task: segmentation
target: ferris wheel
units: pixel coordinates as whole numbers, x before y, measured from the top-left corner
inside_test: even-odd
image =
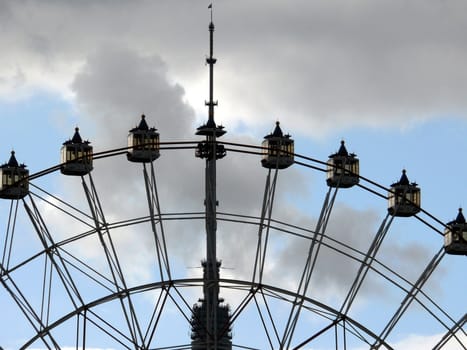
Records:
[[[25,165],[18,163],[15,152],[1,168],[0,196],[4,210],[0,275],[4,326],[20,318],[23,326],[14,328],[21,342],[19,349],[391,349],[395,349],[395,335],[402,328],[415,332],[430,328],[438,337],[432,349],[454,348],[467,349],[465,299],[458,300],[456,310],[447,310],[430,292],[430,283],[446,259],[458,259],[457,268],[466,270],[462,255],[467,255],[467,226],[461,208],[447,224],[422,208],[420,187],[403,170],[399,180],[388,187],[361,175],[358,156],[348,152],[344,142],[326,161],[296,153],[292,136],[283,133],[279,121],[259,146],[224,141],[225,128],[215,123],[213,89],[213,38],[214,24],[209,25],[211,50],[207,62],[210,69],[209,121],[197,129],[194,140],[164,142],[143,115],[135,128],[129,128],[126,147],[95,152],[91,142],[83,140],[80,129],[76,128],[73,137],[62,144],[60,165],[31,174]],[[264,190],[257,204],[257,214],[218,210],[217,187],[217,166],[229,161],[230,154],[253,161],[264,170]],[[158,160],[188,153],[204,162],[205,197],[199,199],[201,210],[182,207],[175,211],[167,211],[160,193],[165,184],[158,176]],[[284,221],[277,212],[277,197],[284,189],[280,180],[291,166],[322,177],[322,198],[308,218]],[[370,225],[374,230],[358,245],[352,245],[344,237],[352,232],[352,226],[340,233],[336,223],[344,217],[340,203],[351,190],[380,208],[378,219]],[[400,274],[398,257],[391,257],[390,235],[405,234],[408,229],[435,244],[430,258],[413,267],[410,276]],[[120,166],[131,167],[140,179],[138,188],[131,188],[132,195],[124,198],[108,198],[102,195],[106,183],[93,176],[109,162],[119,162]],[[199,268],[189,269],[176,257],[181,246],[187,246],[184,252],[201,261]],[[325,282],[333,274],[342,274],[339,290],[333,290]],[[125,201],[119,217],[106,211],[107,205]],[[53,180],[65,176],[68,191],[57,191]],[[229,266],[220,260],[227,251],[230,257]],[[114,174],[124,187],[126,180]],[[238,272],[240,263],[248,267]]]

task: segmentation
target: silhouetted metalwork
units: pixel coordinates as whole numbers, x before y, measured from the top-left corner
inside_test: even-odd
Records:
[[[359,161],[354,153],[349,154],[345,146],[344,141],[341,141],[341,145],[337,153],[330,155],[327,164],[327,183],[329,187],[348,188],[358,184],[359,180]]]
[[[462,212],[462,208],[459,208],[458,214],[455,220],[448,222],[444,234],[444,248],[446,253],[456,255],[467,255],[467,226],[465,218]]]
[[[394,328],[398,323],[402,316],[407,310],[411,303],[416,300],[418,295],[421,292],[424,285],[438,266],[445,254],[442,248],[438,250],[438,251],[427,265],[413,285],[411,287],[410,291],[406,294],[401,302],[400,301],[399,307],[381,332],[379,337],[375,338],[375,343],[371,347],[371,349],[379,349],[383,344]]]
[[[129,161],[143,163],[151,162],[157,159],[160,155],[159,150],[160,146],[159,135],[154,127],[149,127],[145,119],[145,115],[143,113],[139,125],[129,131],[128,140],[128,148],[127,157]]]
[[[272,216],[277,174],[283,174],[278,168],[269,168],[261,217],[234,213],[216,213],[211,172],[206,178],[206,212],[170,213],[160,211],[155,182],[154,162],[142,163],[149,209],[148,215],[116,221],[105,216],[91,173],[81,179],[89,209],[75,209],[76,195],[69,202],[58,198],[52,202],[39,195],[40,183],[29,184],[34,191],[22,201],[11,201],[8,227],[5,236],[0,274],[2,286],[32,326],[32,336],[26,333],[24,344],[20,348],[63,348],[60,330],[66,327],[76,327],[72,336],[78,350],[88,348],[94,340],[88,334],[101,332],[102,338],[115,344],[113,348],[140,349],[170,348],[185,349],[224,349],[241,348],[300,349],[315,342],[334,329],[339,337],[334,343],[340,350],[343,339],[359,339],[366,348],[391,349],[391,338],[414,301],[421,304],[447,332],[436,348],[440,349],[448,341],[464,348],[464,317],[452,317],[430,298],[424,287],[446,254],[442,246],[415,281],[402,278],[398,269],[381,263],[378,253],[394,216],[387,213],[367,252],[334,239],[326,229],[334,214],[333,205],[339,187],[328,187],[320,216],[314,228],[283,222]],[[208,258],[215,258],[215,219],[260,228],[256,278],[250,280],[220,277],[220,260],[202,261],[203,275],[198,277],[180,277],[168,264],[168,252],[165,247],[162,223],[167,220],[206,220]],[[320,251],[331,249],[360,266],[350,287],[342,290],[347,295],[341,308],[334,308],[311,296],[315,285],[312,279],[315,269],[319,269]],[[117,244],[121,233],[130,233],[140,224],[151,225],[158,260],[154,260],[154,266],[160,270],[160,278],[152,275],[148,284],[128,285],[127,265]],[[354,319],[351,310],[365,292],[361,288],[373,272],[380,275],[401,293],[401,300],[378,334],[371,330],[373,324]],[[300,238],[309,249],[297,290],[272,284],[269,274],[276,263],[288,263],[278,258],[273,249],[275,236]],[[22,229],[15,233],[17,210],[22,203],[41,246],[34,258],[16,258],[14,242],[20,242],[26,232]],[[47,205],[67,214],[71,221],[85,224],[84,231],[77,230],[64,239],[61,230],[49,230]],[[165,346],[166,327],[161,325],[166,315],[174,312],[174,306],[180,311],[180,317],[192,334],[176,332],[170,334],[173,346]],[[94,265],[73,248],[84,239],[94,239],[101,251],[98,264]],[[42,297],[38,303],[34,298],[38,291],[22,290],[20,276],[41,268],[38,275],[43,282],[37,286]],[[387,189],[362,177],[359,181],[368,183],[358,187],[380,197],[385,197]],[[148,311],[154,317],[139,314],[139,295],[157,300],[153,309]],[[433,219],[430,231],[442,235],[445,226],[421,210],[418,223]],[[306,160],[301,165],[326,173],[326,163],[308,157],[296,156]],[[242,335],[232,338],[232,330],[244,329],[246,323],[256,335],[245,341]],[[228,152],[241,152],[254,148],[260,154],[262,146],[231,144]],[[121,148],[95,153],[94,160],[127,153]],[[227,291],[241,297],[231,307],[218,294]],[[68,307],[49,302],[60,292],[64,292]],[[150,238],[151,228],[147,226],[135,238]],[[194,306],[191,297],[201,289],[204,295]],[[309,327],[309,319],[325,321],[318,327]],[[213,170],[214,157],[206,160],[207,172]],[[58,171],[59,166],[40,172],[40,176]],[[255,344],[257,334],[264,337],[262,345]],[[88,297],[88,292],[95,290],[99,296]],[[103,310],[112,310],[112,314],[99,314]],[[121,314],[122,318],[113,319],[114,313]],[[43,258],[44,264],[33,263]]]
[[[325,162],[294,153],[294,141],[282,132],[278,122],[261,146],[217,141],[226,131],[214,122],[213,69],[216,60],[213,56],[213,24],[211,11],[210,34],[210,54],[206,61],[209,66],[209,119],[196,130],[205,139],[160,143],[156,128],[149,128],[143,115],[138,126],[129,132],[127,147],[93,153],[88,141],[83,142],[77,128],[74,137],[63,144],[60,164],[30,175],[24,164],[18,164],[13,151],[8,163],[0,167],[0,198],[11,199],[3,208],[9,208],[5,230],[1,232],[0,285],[17,309],[18,313],[30,328],[18,331],[23,342],[15,348],[61,349],[70,344],[75,348],[162,349],[227,350],[236,349],[302,349],[306,346],[324,346],[345,350],[358,342],[365,348],[393,350],[390,343],[395,336],[393,332],[412,304],[417,304],[446,332],[432,350],[442,349],[447,343],[467,350],[465,329],[466,315],[453,317],[429,296],[424,287],[446,254],[467,255],[467,224],[460,208],[456,219],[446,224],[420,208],[420,190],[415,183],[410,183],[404,170],[399,181],[388,189],[359,175],[359,164],[355,154],[348,154],[343,141],[339,150]],[[205,161],[205,211],[165,212],[161,210],[154,169],[160,150],[188,149]],[[217,212],[216,161],[226,156],[227,146],[229,152],[261,156],[261,164],[268,170],[259,216],[240,212]],[[146,212],[122,218],[106,214],[91,172],[94,160],[125,155],[143,168],[145,198],[141,198],[142,191],[131,191],[128,200],[144,204]],[[427,226],[431,233],[445,237],[444,246],[439,245],[432,259],[422,268],[418,278],[405,277],[397,263],[394,267],[379,258],[380,250],[384,250],[383,242],[397,216],[411,216],[418,213],[416,223]],[[389,197],[388,209],[372,240],[366,240],[370,247],[354,246],[334,235],[332,221],[337,219],[334,207],[339,189],[358,185],[354,188],[381,199]],[[327,191],[314,227],[300,215],[289,216],[290,223],[273,214],[280,170],[295,164],[303,167],[299,171],[311,169],[326,173]],[[187,277],[185,268],[172,263],[169,253],[180,246],[175,235],[165,235],[165,224],[187,222],[191,233],[198,220],[204,220],[206,233],[206,258],[201,261],[202,275]],[[241,225],[239,231],[258,230],[257,249],[245,249],[247,241],[225,247],[230,253],[239,255],[239,265],[248,259],[254,263],[251,276],[239,278],[220,276],[221,262],[217,257],[217,222]],[[381,277],[386,286],[395,288],[401,298],[385,322],[385,313],[378,316],[379,332],[373,331],[375,317],[361,318],[361,312],[351,312],[361,295],[365,302],[371,301],[363,286],[371,276]],[[353,278],[334,295],[333,307],[317,293],[320,270],[334,254],[355,267]],[[84,197],[62,193],[62,198],[45,189],[52,181],[33,181],[58,170],[67,175],[82,175],[68,180],[81,182]],[[291,253],[295,262],[301,249],[291,249],[283,256],[280,245],[289,239],[304,249],[303,272],[286,275],[288,285],[278,285],[277,280],[283,281],[285,270],[276,267],[289,267]],[[219,294],[227,292],[234,296],[232,305],[227,304]],[[143,243],[144,251],[132,251],[138,241]],[[203,296],[193,305],[193,296],[202,290]],[[457,265],[450,272],[459,272],[463,266]],[[135,269],[147,276],[134,276]],[[29,253],[30,244],[39,243]],[[151,259],[151,269],[143,263]],[[65,230],[56,226],[57,218]],[[29,237],[39,240],[25,243]],[[237,336],[233,339],[232,330],[237,330]]]
[[[29,190],[29,184],[28,180],[29,172],[24,164],[19,164],[15,157],[15,153],[16,152],[12,151],[9,161],[1,166],[0,167],[0,175],[1,181],[0,194],[0,198],[7,199],[20,199],[24,197],[28,194]]]
[[[283,169],[291,166],[294,162],[294,142],[288,134],[284,135],[280,127],[279,121],[277,121],[274,131],[270,134],[265,136],[262,144],[263,150],[263,154],[261,162],[263,167],[272,169],[274,168]]]
[[[194,305],[191,320],[191,345],[193,350],[228,350],[232,349],[230,318],[229,307],[219,295],[219,271],[221,263],[217,258],[217,240],[216,236],[217,226],[217,217],[216,208],[218,204],[216,190],[216,160],[224,157],[226,153],[223,145],[217,144],[217,138],[225,134],[224,127],[216,125],[214,117],[214,108],[218,104],[214,100],[214,87],[213,83],[214,71],[214,65],[217,61],[213,56],[213,41],[214,25],[212,19],[209,25],[210,41],[210,55],[205,59],[209,67],[209,101],[205,102],[208,107],[208,122],[197,129],[196,135],[201,135],[206,137],[205,141],[199,143],[195,153],[196,156],[206,160],[205,181],[205,208],[206,216],[205,220],[206,234],[206,260],[202,262],[203,272],[203,297]],[[212,4],[210,7],[212,12]]]
[[[401,217],[409,217],[415,215],[420,211],[421,199],[421,194],[420,189],[415,182],[410,183],[406,174],[405,168],[402,172],[402,176],[398,182],[392,184],[388,194],[388,211],[390,215]]]
[[[230,309],[228,305],[224,303],[223,298],[218,298],[215,303],[206,299],[200,299],[198,304],[194,305],[191,323],[192,329],[191,337],[193,350],[204,350],[208,349],[223,350],[227,350],[232,349],[232,338],[230,322]],[[211,296],[209,299],[215,299],[211,295],[213,291],[209,285],[211,276],[215,274],[219,276],[219,270],[222,262],[218,261],[215,266],[217,272],[210,271],[213,266],[206,261],[202,261],[203,273],[203,292],[205,296]]]
[[[63,143],[61,150],[61,165],[60,169],[62,174],[69,175],[80,176],[88,174],[93,168],[93,147],[91,146],[89,141],[83,141],[80,135],[78,126],[77,128],[76,126],[73,138]]]

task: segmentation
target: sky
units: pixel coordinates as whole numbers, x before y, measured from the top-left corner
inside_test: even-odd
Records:
[[[467,137],[467,38],[467,4],[462,0],[406,1],[398,0],[312,1],[216,0],[213,4],[215,26],[214,56],[218,59],[215,69],[216,122],[226,127],[225,141],[259,145],[265,135],[273,131],[276,120],[295,141],[295,152],[324,161],[338,149],[341,140],[359,157],[361,175],[387,187],[400,178],[402,168],[422,189],[422,208],[445,223],[456,218],[458,208],[466,205],[467,191],[465,186]],[[197,140],[194,131],[207,119],[208,71],[205,61],[208,51],[209,1],[115,1],[0,0],[0,119],[1,123],[0,160],[7,161],[11,152],[34,173],[58,164],[60,145],[72,136],[77,125],[83,138],[91,141],[96,151],[126,146],[126,134],[138,124],[141,113],[160,132],[162,141]],[[165,212],[203,211],[204,164],[189,152],[166,152],[155,162],[161,202]],[[219,211],[259,216],[266,174],[257,158],[230,153],[218,164]],[[395,220],[381,250],[381,261],[395,268],[403,276],[414,281],[442,244],[441,236],[415,219]],[[280,172],[274,210],[277,219],[310,227],[316,222],[327,188],[321,173],[295,166]],[[330,236],[365,252],[387,209],[383,199],[354,190],[340,191],[328,229]],[[124,159],[101,160],[93,173],[109,221],[137,216],[148,207],[138,196],[144,194],[139,171]],[[464,256],[446,256],[426,285],[426,291],[457,321],[466,313],[466,261]],[[251,228],[224,223],[219,228],[219,254],[226,269],[220,272],[231,278],[249,278],[255,246]],[[294,290],[307,251],[301,239],[274,233],[268,280],[271,284]],[[174,261],[181,276],[199,276],[201,270],[194,268],[203,257],[202,223],[169,223],[166,228]],[[359,318],[377,333],[402,299],[401,291],[386,291],[384,281],[373,275],[365,287],[351,316]],[[356,265],[324,249],[311,296],[336,308]],[[395,349],[426,349],[432,347],[446,331],[415,306],[390,338]],[[132,284],[144,283],[154,278],[147,239],[133,240],[132,228],[116,242],[122,248],[122,260]],[[14,350],[31,337],[31,328],[17,316],[1,321],[0,347]],[[84,195],[79,181],[52,174],[36,181],[57,196],[77,200]],[[64,239],[63,226],[77,232],[82,228],[65,220],[58,212],[41,202],[40,207],[51,230]],[[86,240],[72,248],[99,266],[99,250]],[[14,241],[13,260],[20,261],[36,248],[24,239]],[[18,275],[26,292],[34,288],[26,270]],[[1,292],[2,308],[16,314],[6,292]],[[2,222],[7,226],[8,205],[2,203]],[[445,349],[463,349],[459,343],[451,342]],[[315,350],[328,348],[326,343],[309,345]],[[95,342],[93,348],[116,347]]]

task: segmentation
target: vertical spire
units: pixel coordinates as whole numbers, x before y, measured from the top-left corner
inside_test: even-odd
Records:
[[[214,65],[217,61],[213,56],[213,41],[214,25],[212,19],[212,4],[208,7],[211,11],[211,20],[209,24],[210,42],[210,50],[206,62],[209,66],[209,101],[205,101],[208,108],[208,122],[198,128],[196,134],[205,136],[207,140],[199,143],[195,156],[206,159],[205,178],[205,190],[206,194],[205,201],[206,259],[202,262],[203,272],[203,298],[193,307],[192,326],[192,350],[215,350],[220,349],[231,350],[232,346],[230,330],[230,320],[229,307],[223,303],[223,299],[219,297],[220,287],[219,283],[221,262],[217,259],[217,211],[216,207],[218,203],[216,189],[216,161],[226,155],[224,146],[217,143],[217,138],[225,133],[222,126],[216,126],[214,118],[214,107],[218,105],[214,98]]]
[[[209,56],[206,60],[206,62],[209,66],[209,101],[205,103],[209,107],[208,112],[208,117],[209,117],[207,125],[211,127],[215,128],[216,126],[214,119],[214,106],[217,106],[217,102],[218,101],[214,102],[214,87],[213,83],[214,77],[214,65],[217,60],[213,57],[214,35],[213,36],[215,27],[212,18],[212,4],[210,5],[211,13],[211,21],[209,25],[210,39],[210,49]]]
[[[222,126],[217,126],[215,122],[214,113],[214,107],[218,105],[218,102],[214,100],[214,66],[217,60],[213,55],[214,47],[214,33],[215,27],[213,21],[213,8],[212,3],[208,7],[210,10],[210,20],[209,27],[210,37],[210,44],[209,55],[206,59],[206,64],[209,65],[209,100],[205,102],[205,105],[208,106],[208,120],[206,124],[198,128],[197,135],[205,135],[209,134],[218,137],[222,136],[225,132]]]

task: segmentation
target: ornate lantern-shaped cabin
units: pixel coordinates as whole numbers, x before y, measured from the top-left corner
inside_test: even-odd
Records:
[[[63,143],[61,150],[61,172],[66,175],[82,176],[90,172],[93,168],[93,147],[91,146],[89,141],[83,141],[79,133],[79,128],[75,128],[75,132],[73,138]]]
[[[263,167],[271,169],[277,168],[279,169],[283,169],[288,167],[294,163],[294,141],[290,137],[290,135],[283,135],[283,134],[278,122],[276,122],[276,127],[272,133],[264,137],[264,141],[262,143],[263,151],[261,163]]]
[[[29,172],[24,164],[18,164],[15,156],[15,152],[11,151],[11,156],[8,162],[0,166],[0,173],[1,183],[0,194],[0,198],[7,199],[20,199],[24,197],[28,194],[29,184],[28,180]]]
[[[388,213],[394,216],[405,217],[409,217],[414,215],[420,211],[421,195],[420,189],[416,183],[410,183],[406,175],[405,168],[402,172],[402,176],[398,182],[392,184],[388,194]]]
[[[142,115],[141,120],[137,128],[130,129],[128,137],[128,150],[127,157],[129,161],[142,163],[151,162],[158,158],[160,154],[159,151],[160,144],[159,143],[159,133],[157,133],[155,128],[149,128],[145,120],[145,115]]]
[[[348,188],[354,186],[359,182],[359,161],[355,154],[351,153],[351,154],[348,153],[343,141],[341,141],[341,145],[337,153],[330,155],[327,164],[327,183],[329,187]]]
[[[448,223],[444,233],[444,248],[446,253],[456,255],[467,255],[467,226],[466,221],[462,213],[461,207],[455,220]]]

